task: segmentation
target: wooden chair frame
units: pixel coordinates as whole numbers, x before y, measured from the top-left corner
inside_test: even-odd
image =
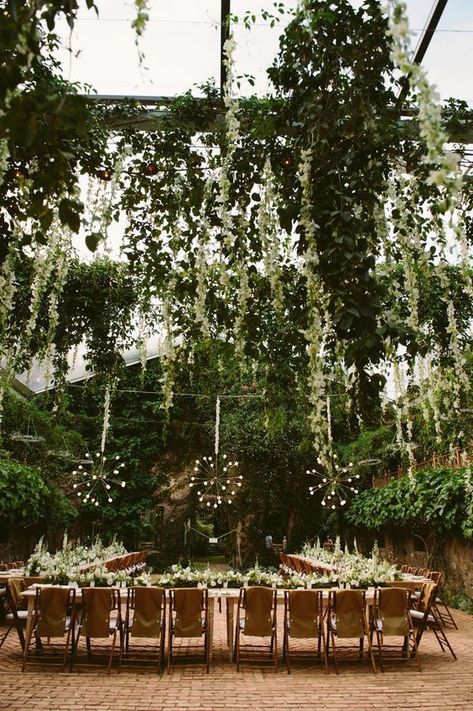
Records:
[[[359,644],[350,646],[346,645],[343,648],[343,652],[350,650],[358,650],[358,657],[359,661],[363,661],[364,643],[365,636],[368,644],[368,657],[371,663],[372,670],[376,674],[377,670],[372,647],[369,627],[366,612],[366,594],[364,590],[354,590],[350,592],[358,592],[362,599],[361,620],[363,636],[359,638]],[[332,616],[336,616],[337,594],[345,592],[342,590],[339,591],[331,591],[329,595],[329,602],[327,612],[327,634],[326,641],[327,653],[328,655],[330,643],[331,643],[335,670],[337,675],[339,675],[337,651],[335,640],[337,635]],[[356,657],[351,658],[356,660]]]
[[[72,671],[84,622],[88,613],[87,606],[84,600],[84,590],[90,591],[92,595],[97,591],[105,590],[109,590],[112,598],[110,613],[114,610],[118,611],[114,627],[112,617],[109,615],[109,632],[108,639],[112,635],[112,641],[108,667],[108,673],[110,675],[116,643],[117,632],[120,638],[120,650],[123,646],[123,627],[121,613],[121,603],[120,592],[118,589],[100,588],[87,588],[83,590],[82,607],[82,613],[79,620],[77,634],[74,645],[74,654],[72,655],[70,669]],[[92,657],[91,636],[86,636],[86,643],[88,660],[92,662]]]
[[[209,674],[210,652],[209,608],[208,589],[199,589],[202,594],[201,616],[203,612],[202,627],[202,633],[204,637],[204,654],[206,673]],[[167,673],[170,674],[171,670],[173,655],[173,639],[175,635],[175,622],[176,618],[175,613],[175,589],[169,589],[168,638],[167,663]]]
[[[416,609],[411,610],[411,616],[414,624],[418,629],[416,636],[416,643],[419,648],[423,634],[427,630],[433,631],[442,652],[450,651],[455,661],[457,657],[447,637],[441,621],[438,617],[435,608],[435,602],[437,591],[437,585],[433,583],[427,596],[425,596],[425,591],[426,585],[424,585]]]
[[[242,610],[246,616],[247,602],[247,592],[248,588],[241,588],[238,600],[235,631],[235,645],[233,658],[237,666],[237,672],[239,672],[241,659],[240,653],[241,649],[241,633],[245,631],[242,628]],[[272,593],[271,615],[272,619],[272,631],[269,648],[269,656],[273,658],[275,670],[276,674],[278,670],[277,628],[277,591],[271,589]],[[255,645],[245,644],[245,649],[262,649],[262,645]]]
[[[76,621],[76,614],[75,589],[69,589],[66,604],[66,612],[70,611],[69,623],[65,625],[66,638],[62,663],[62,670],[65,671],[69,646],[71,646],[71,655],[69,669],[72,670],[73,661],[75,650],[75,638],[74,634]],[[28,660],[32,637],[35,637],[37,655],[42,648],[41,638],[38,633],[38,624],[41,620],[41,588],[36,589],[35,605],[32,622],[31,631],[25,642],[23,658],[22,671],[24,672]],[[48,643],[51,638],[52,637],[48,637]]]
[[[317,594],[317,604],[316,633],[313,638],[317,640],[317,655],[320,660],[322,652],[325,669],[325,674],[329,673],[325,633],[324,614],[322,592],[321,590],[313,590],[309,591]],[[285,591],[284,600],[284,613],[283,636],[283,658],[286,662],[287,672],[291,674],[290,661],[290,647],[289,642],[290,636],[290,591]],[[302,653],[298,652],[298,657],[303,657]],[[311,655],[310,651],[305,656]],[[308,637],[305,639],[311,639]]]
[[[122,661],[125,656],[130,661],[129,650],[129,645],[130,633],[132,633],[132,627],[133,621],[131,613],[135,608],[135,588],[128,588],[125,617],[123,624],[123,643],[120,647],[120,651],[118,663],[118,672],[120,672]],[[162,593],[160,623],[160,631],[157,639],[159,640],[158,649],[158,672],[160,671],[164,658],[164,651],[166,631],[166,613],[167,611],[165,591],[163,589]]]
[[[419,655],[416,635],[412,618],[410,613],[411,601],[411,590],[405,589],[405,606],[403,611],[407,618],[409,629],[409,634],[403,637],[403,643],[400,649],[400,656],[395,658],[390,656],[389,661],[410,662],[412,658],[411,649],[415,658],[419,673],[422,670]],[[374,603],[370,619],[370,634],[371,644],[375,633],[378,652],[379,664],[382,672],[384,672],[384,666],[383,649],[399,649],[399,645],[389,644],[385,644],[383,630],[379,623],[382,615],[380,600],[382,593],[380,589],[376,589],[375,594]],[[396,589],[402,590],[402,588],[396,587]]]

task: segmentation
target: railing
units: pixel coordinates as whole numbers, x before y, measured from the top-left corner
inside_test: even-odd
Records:
[[[468,464],[473,462],[473,451],[469,450],[463,450],[458,447],[451,452],[442,455],[434,453],[431,459],[425,461],[419,462],[414,461],[412,467],[412,471],[443,466],[447,466],[454,469],[463,467]],[[392,480],[396,480],[400,479],[407,474],[408,470],[404,468],[398,467],[397,470],[389,472],[385,471],[381,474],[373,475],[372,480],[372,487],[379,488],[389,484]]]

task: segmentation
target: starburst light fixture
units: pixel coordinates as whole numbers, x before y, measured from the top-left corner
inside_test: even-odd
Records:
[[[198,487],[197,492],[199,502],[204,503],[209,507],[216,508],[224,503],[232,504],[234,496],[238,493],[238,489],[242,486],[243,475],[237,474],[235,470],[238,468],[238,461],[229,461],[225,453],[222,457],[222,464],[219,464],[219,457],[205,456],[201,459],[195,459],[194,474],[191,478],[189,487]]]
[[[126,482],[120,479],[114,478],[121,474],[125,474],[123,470],[125,466],[118,455],[108,460],[102,452],[97,452],[93,458],[88,452],[72,474],[81,480],[73,483],[73,488],[83,503],[91,503],[98,507],[100,503],[100,498],[104,496],[110,504],[113,500],[110,494],[111,487],[114,486],[125,488]]]
[[[347,467],[343,467],[336,462],[336,456],[334,453],[331,466],[327,467],[324,474],[315,469],[307,469],[306,473],[319,479],[319,484],[309,486],[309,491],[311,496],[323,490],[322,506],[335,510],[339,506],[343,507],[347,502],[347,497],[350,493],[357,494],[359,491],[357,487],[361,475],[352,473],[353,465],[350,461]],[[322,465],[320,458],[317,458],[317,463]]]

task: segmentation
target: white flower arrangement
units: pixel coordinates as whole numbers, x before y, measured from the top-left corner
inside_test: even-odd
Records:
[[[76,582],[80,585],[87,585],[91,583],[111,585],[131,580],[124,571],[111,572],[106,569],[104,561],[122,555],[127,552],[122,543],[114,539],[111,544],[105,546],[98,537],[89,548],[79,543],[74,547],[70,544],[65,533],[62,548],[53,555],[48,551],[42,537],[36,546],[25,567],[25,575],[45,577],[49,582],[63,584],[70,582]]]

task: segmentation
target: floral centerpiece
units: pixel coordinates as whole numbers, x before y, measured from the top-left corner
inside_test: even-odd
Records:
[[[125,571],[108,571],[105,566],[105,561],[126,553],[125,546],[114,539],[110,545],[104,545],[98,536],[89,548],[79,543],[75,545],[71,544],[65,534],[61,549],[52,554],[47,550],[42,537],[27,562],[25,568],[25,575],[30,576],[39,576],[54,584],[76,583],[80,586],[97,585],[114,585],[131,582],[131,577],[126,575]]]

